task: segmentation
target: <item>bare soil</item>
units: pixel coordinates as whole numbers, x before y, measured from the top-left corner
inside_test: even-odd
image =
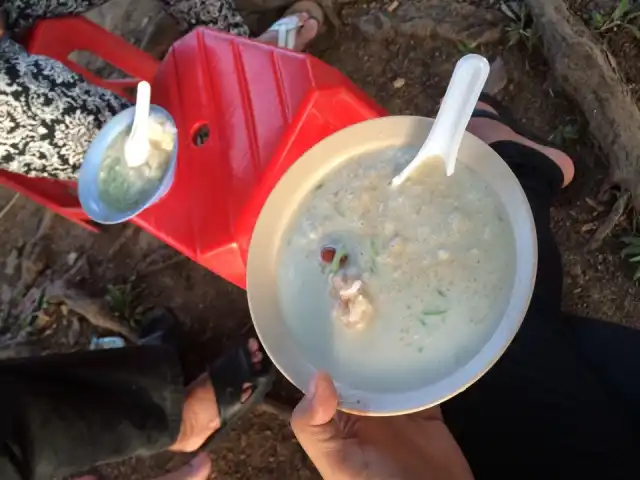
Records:
[[[311,52],[341,70],[392,114],[433,115],[456,60],[470,49],[491,57],[502,56],[509,74],[508,85],[499,95],[521,121],[538,134],[559,141],[575,160],[577,169],[576,179],[559,197],[552,211],[554,231],[563,255],[565,276],[565,308],[572,313],[593,316],[636,327],[640,325],[639,291],[632,279],[633,270],[621,257],[619,236],[634,229],[634,213],[626,212],[601,247],[588,253],[585,249],[594,232],[606,218],[619,193],[607,183],[607,159],[593,144],[580,111],[565,94],[551,75],[541,48],[535,44],[531,50],[521,42],[511,46],[505,32],[509,20],[497,14],[492,1],[401,1],[398,7],[389,13],[390,1],[354,2],[346,1],[336,3],[343,25],[339,31],[331,29],[315,42]],[[136,231],[106,264],[105,259],[125,227],[108,227],[99,235],[92,234],[60,218],[56,218],[43,241],[39,257],[44,265],[59,265],[72,260],[74,255],[87,253],[87,264],[73,280],[85,293],[114,301],[108,286],[118,286],[126,293],[126,308],[118,308],[122,321],[134,324],[143,308],[161,304],[174,309],[195,341],[187,361],[189,375],[195,375],[224,348],[232,344],[250,322],[245,293],[188,260],[179,261],[153,274],[131,276],[141,263],[164,247],[145,233]],[[319,478],[292,435],[286,422],[276,415],[262,412],[252,414],[211,449],[216,479],[306,479]],[[0,292],[5,300],[16,286],[19,273],[10,266],[37,229],[44,210],[21,197],[0,221],[0,234],[4,240],[0,246]],[[111,333],[98,330],[77,315],[53,315],[30,328],[33,341],[25,349],[12,352],[19,354],[87,348],[91,335]],[[162,454],[146,459],[135,459],[96,468],[103,479],[149,479],[186,461],[187,456]],[[602,39],[623,68],[625,80],[640,98],[640,42],[624,30],[609,32]],[[586,19],[593,8],[614,8],[616,2],[572,0],[571,7]],[[278,400],[293,405],[299,393],[281,378],[273,394]],[[0,189],[0,208],[9,202],[14,193]],[[16,318],[0,324],[0,334],[16,326]],[[455,16],[463,22],[442,22]],[[435,8],[441,8],[441,17],[434,17]]]

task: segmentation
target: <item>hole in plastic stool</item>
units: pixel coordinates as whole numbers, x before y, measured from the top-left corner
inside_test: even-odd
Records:
[[[210,134],[210,130],[208,124],[202,124],[198,126],[193,130],[192,141],[195,146],[201,146],[206,143],[209,138]]]

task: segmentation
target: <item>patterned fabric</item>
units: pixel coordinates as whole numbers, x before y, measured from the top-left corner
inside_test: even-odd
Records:
[[[0,40],[0,168],[27,175],[63,179],[74,179],[81,164],[84,153],[90,142],[107,121],[120,111],[130,106],[128,101],[109,91],[90,84],[55,60],[41,56],[30,55],[18,44],[5,35]],[[246,37],[250,33],[231,0],[163,0],[167,11],[187,30],[200,25],[209,26]],[[40,18],[82,13],[109,0],[5,0],[4,5],[7,32],[15,32],[27,28]]]
[[[166,11],[174,17],[180,24],[185,31],[204,25],[245,37],[249,36],[249,29],[240,15],[236,10],[233,0],[162,0],[165,6]]]

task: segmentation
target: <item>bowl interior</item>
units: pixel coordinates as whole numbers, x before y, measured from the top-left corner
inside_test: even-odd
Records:
[[[175,174],[178,143],[176,139],[169,164],[156,191],[144,198],[133,208],[122,211],[114,209],[102,201],[99,192],[99,178],[105,151],[123,130],[131,128],[134,119],[135,107],[130,107],[112,118],[100,131],[87,150],[78,177],[78,193],[80,202],[84,210],[91,219],[101,224],[113,224],[126,221],[160,199],[169,189],[173,181]],[[167,111],[157,105],[151,105],[150,111],[152,115],[163,118],[170,123],[175,125],[173,118]]]
[[[418,117],[398,116],[371,120],[349,127],[325,139],[303,155],[285,174],[267,200],[258,219],[251,242],[247,267],[247,288],[251,315],[263,345],[282,373],[300,389],[305,390],[316,370],[305,351],[296,341],[286,322],[277,287],[277,261],[282,240],[301,203],[322,178],[354,157],[392,147],[419,147],[424,141],[433,123],[432,119]],[[366,391],[345,383],[336,382],[342,410],[368,415],[394,415],[424,409],[446,400],[471,384],[490,368],[503,352],[517,332],[526,311],[533,290],[537,261],[537,249],[535,229],[529,204],[516,178],[500,157],[488,146],[470,134],[465,134],[458,160],[473,169],[495,191],[504,207],[514,235],[515,247],[515,271],[512,288],[505,305],[498,307],[503,314],[494,332],[481,348],[470,360],[436,381],[403,391],[370,388]]]

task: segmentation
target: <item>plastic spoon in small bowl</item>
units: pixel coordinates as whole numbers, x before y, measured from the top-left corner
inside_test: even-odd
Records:
[[[440,157],[444,162],[447,177],[454,173],[456,160],[465,130],[490,72],[490,65],[486,58],[476,54],[469,54],[460,59],[457,63],[434,123],[427,139],[414,158],[391,182],[394,187],[400,185],[420,167],[424,162],[433,157]]]
[[[148,130],[150,111],[150,104],[151,88],[149,83],[145,81],[141,81],[138,85],[137,90],[135,110],[133,123],[130,134],[125,143],[124,150],[125,160],[128,166],[133,168],[143,165],[147,160],[150,148],[148,136]]]

